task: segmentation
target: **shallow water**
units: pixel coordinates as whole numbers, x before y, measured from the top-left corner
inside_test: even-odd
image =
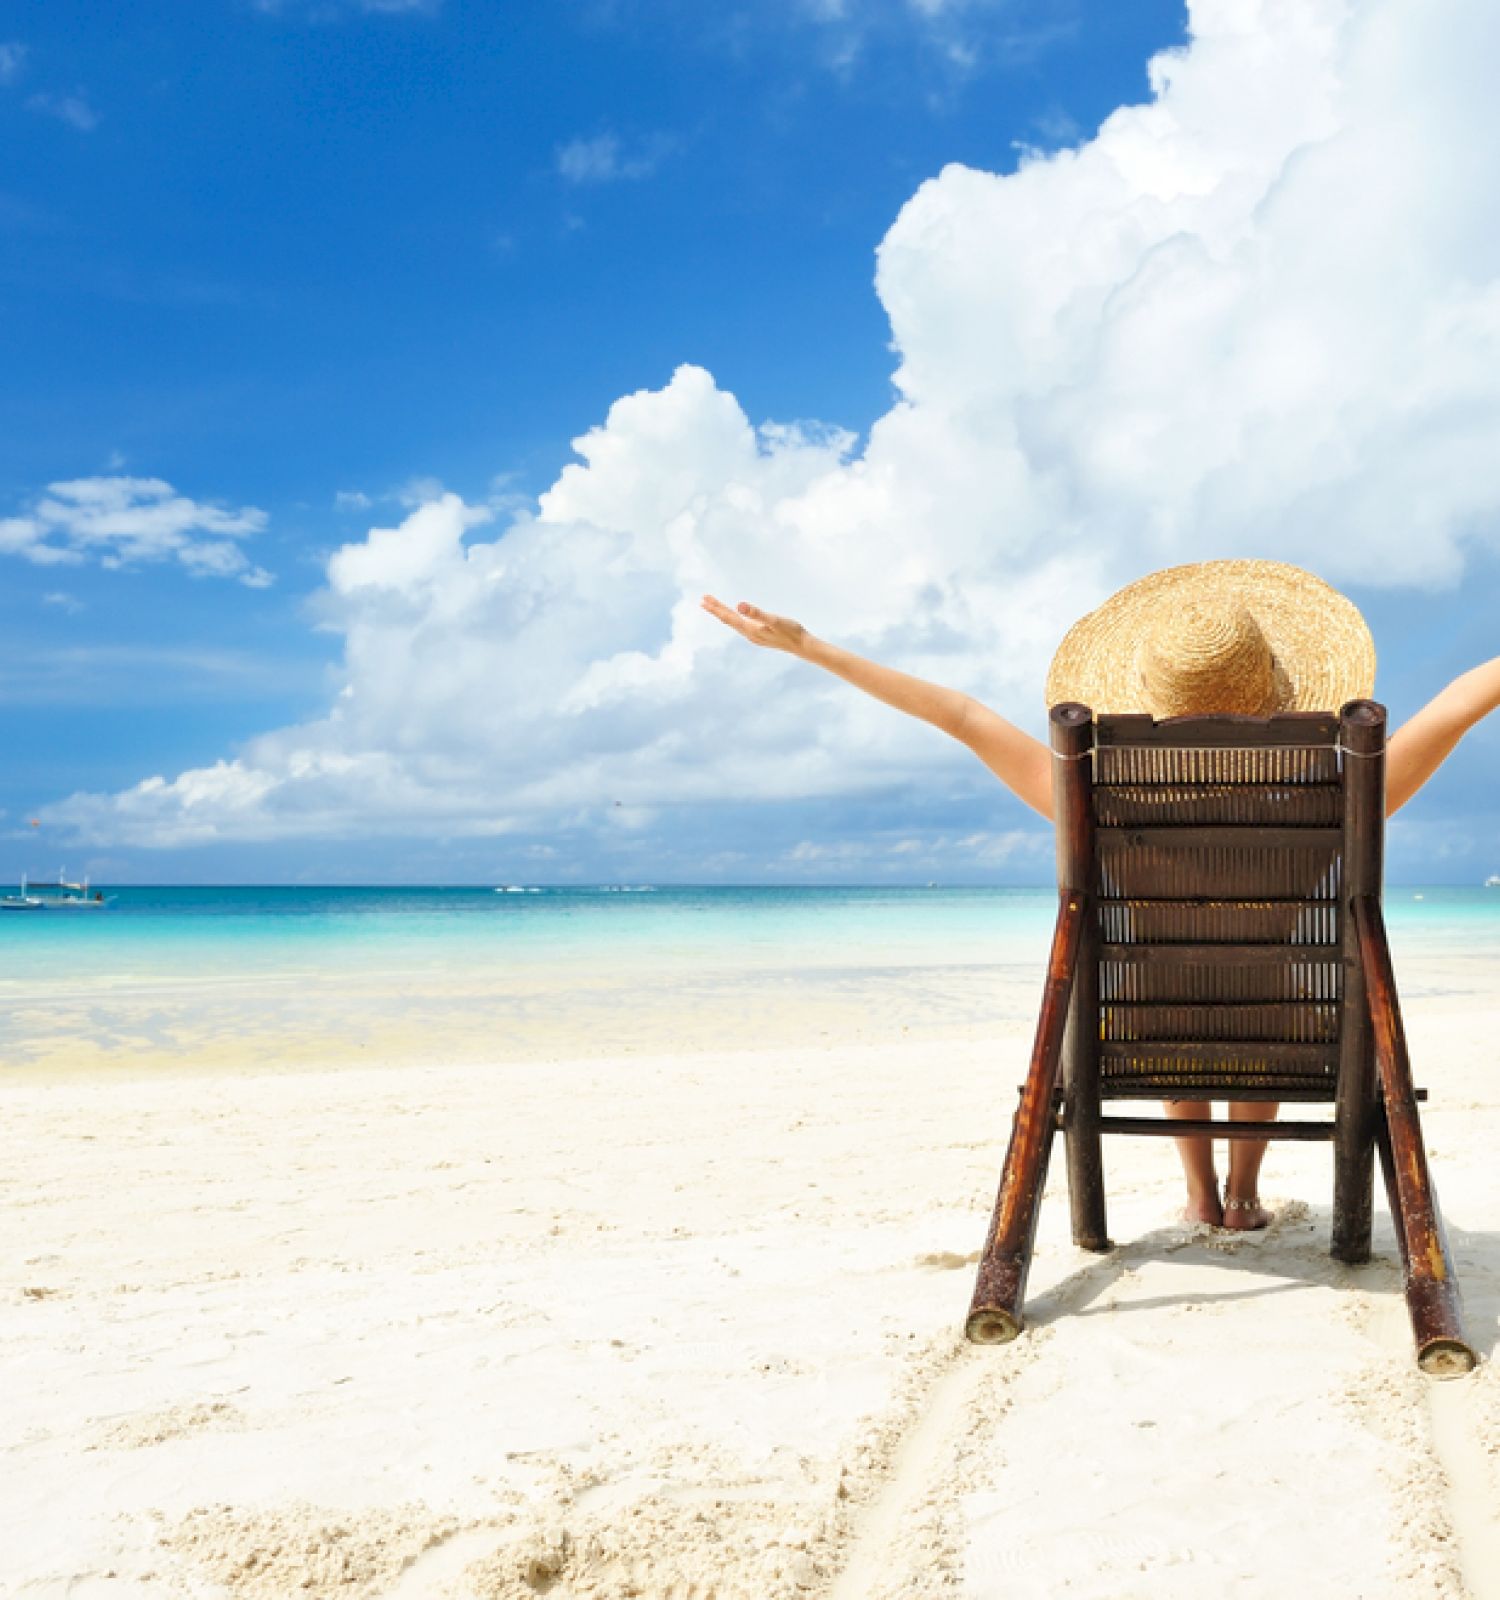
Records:
[[[193,1060],[472,1059],[707,1048],[802,1040],[852,1029],[857,1037],[896,1037],[913,1029],[968,1034],[1016,1022],[1032,1007],[1056,904],[1053,890],[988,888],[656,888],[495,890],[484,888],[124,888],[106,910],[0,914],[0,1062],[5,1066],[188,1063]],[[1391,887],[1386,908],[1403,992],[1430,998],[1492,989],[1500,966],[1500,890]]]

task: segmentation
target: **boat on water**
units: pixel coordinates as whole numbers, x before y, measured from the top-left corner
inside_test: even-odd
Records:
[[[68,881],[64,870],[60,870],[56,882],[32,882],[23,875],[18,894],[0,897],[0,910],[23,911],[102,909],[113,902],[114,896],[107,897],[99,890],[91,890],[86,876],[81,883]]]
[[[1485,881],[1485,887],[1490,888],[1500,888],[1500,874],[1491,874]]]

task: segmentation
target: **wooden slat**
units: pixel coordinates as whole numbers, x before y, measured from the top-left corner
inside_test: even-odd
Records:
[[[1286,789],[1340,784],[1341,775],[1336,746],[1278,745],[1250,749],[1238,744],[1216,747],[1173,748],[1160,746],[1122,744],[1096,751],[1093,774],[1100,785],[1168,784],[1210,787],[1273,785]]]
[[[1100,1120],[1100,1133],[1154,1137],[1205,1136],[1230,1140],[1293,1140],[1309,1142],[1332,1142],[1335,1130],[1332,1121],[1297,1121],[1233,1122],[1226,1119],[1195,1119],[1106,1117]]]
[[[1343,844],[1343,829],[1323,826],[1287,827],[1264,825],[1203,825],[1102,826],[1096,831],[1099,844],[1114,850],[1131,848],[1184,849],[1211,847],[1249,850],[1267,854],[1276,850],[1319,851],[1332,856]]]
[[[1187,1000],[1105,1000],[1100,1009],[1100,1038],[1111,1041],[1147,1039],[1200,1040],[1206,1042],[1275,1041],[1336,1044],[1339,1037],[1339,1003],[1335,1000],[1251,1000],[1210,998]]]
[[[1333,1103],[1335,1086],[1331,1080],[1305,1080],[1289,1079],[1285,1082],[1227,1085],[1220,1079],[1206,1083],[1164,1081],[1144,1075],[1104,1079],[1101,1092],[1104,1100],[1123,1100],[1239,1102],[1248,1101],[1323,1104]]]
[[[1095,723],[1096,745],[1101,748],[1121,746],[1179,749],[1238,748],[1262,748],[1276,746],[1329,746],[1336,742],[1340,722],[1335,714],[1317,713],[1286,713],[1266,719],[1244,716],[1184,717],[1155,720],[1148,715],[1118,714],[1099,716]]]
[[[1338,895],[1341,830],[1318,828],[1252,828],[1225,826],[1098,830],[1099,890],[1111,900],[1196,900],[1214,889],[1225,899],[1290,898],[1332,902]]]
[[[1103,943],[1099,947],[1101,961],[1117,961],[1127,965],[1191,965],[1217,967],[1264,966],[1283,966],[1336,962],[1341,959],[1340,945],[1232,944],[1137,944]]]
[[[1255,1101],[1277,1101],[1315,1103],[1328,1103],[1334,1099],[1334,1085],[1331,1080],[1299,1083],[1295,1081],[1269,1086],[1258,1085],[1225,1087],[1219,1084],[1202,1088],[1174,1083],[1166,1084],[1142,1075],[1137,1078],[1114,1078],[1105,1080],[1101,1096],[1108,1100],[1206,1100],[1214,1102]],[[1422,1088],[1415,1091],[1416,1100],[1426,1103],[1428,1091]]]
[[[1109,1063],[1128,1059],[1135,1062],[1164,1061],[1202,1063],[1221,1068],[1227,1078],[1237,1070],[1252,1071],[1262,1063],[1273,1069],[1283,1067],[1310,1077],[1324,1069],[1329,1070],[1330,1080],[1339,1055],[1335,1045],[1291,1043],[1276,1041],[1167,1041],[1101,1042],[1100,1059],[1108,1069]]]
[[[1296,962],[1188,963],[1159,962],[1155,963],[1107,962],[1099,968],[1099,997],[1103,1004],[1326,1004],[1340,1001],[1345,970],[1338,961],[1312,960]]]
[[[1337,945],[1340,938],[1340,909],[1338,901],[1273,898],[1148,900],[1137,897],[1101,900],[1098,910],[1101,930],[1106,939],[1124,944],[1249,944]]]
[[[1343,790],[1338,783],[1280,781],[1252,782],[1214,782],[1152,781],[1148,779],[1095,784],[1093,799],[1096,821],[1103,826],[1126,827],[1170,825],[1191,826],[1334,826],[1342,822]]]

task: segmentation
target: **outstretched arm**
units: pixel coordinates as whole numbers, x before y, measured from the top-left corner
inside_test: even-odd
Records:
[[[1049,748],[964,693],[879,664],[815,637],[799,624],[742,602],[734,611],[712,596],[703,596],[702,608],[758,646],[785,651],[828,671],[894,708],[929,722],[970,748],[1018,797],[1050,820],[1052,813],[1052,762]]]
[[[1414,795],[1452,751],[1465,732],[1500,705],[1500,656],[1458,677],[1398,729],[1389,740],[1387,762],[1387,815],[1391,814]]]

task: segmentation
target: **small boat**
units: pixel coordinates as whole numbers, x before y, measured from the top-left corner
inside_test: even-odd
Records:
[[[1485,881],[1484,886],[1488,888],[1500,888],[1500,874],[1491,874]]]
[[[80,883],[67,881],[64,869],[60,871],[56,882],[31,882],[23,875],[19,894],[0,897],[0,909],[32,911],[66,909],[102,909],[113,902],[114,897],[107,897],[100,891],[91,891],[87,877]]]
[[[44,909],[44,902],[39,898],[29,894],[27,878],[23,874],[19,894],[8,894],[0,898],[0,910],[30,911]]]

